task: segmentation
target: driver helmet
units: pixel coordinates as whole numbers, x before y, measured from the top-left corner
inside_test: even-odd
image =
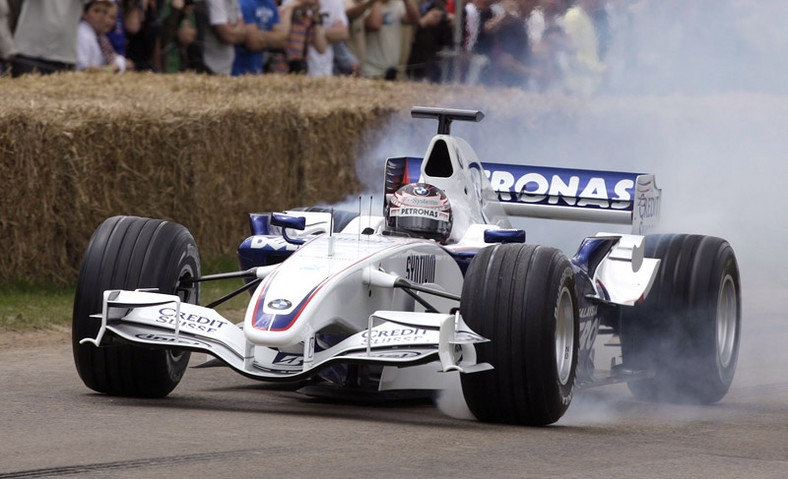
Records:
[[[453,217],[449,201],[445,193],[437,187],[423,183],[412,183],[401,187],[394,193],[386,208],[385,214],[386,224],[390,230],[412,236],[428,238],[443,243],[447,241],[451,232]]]

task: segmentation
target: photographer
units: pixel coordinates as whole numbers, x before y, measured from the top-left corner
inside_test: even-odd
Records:
[[[343,5],[343,0],[321,0],[315,8],[320,18],[314,17],[315,22],[319,22],[324,32],[326,41],[328,45],[349,40],[348,20]],[[334,48],[328,48],[323,51],[317,50],[315,46],[310,46],[306,55],[307,67],[307,75],[315,77],[333,75]],[[288,5],[295,0],[283,0],[283,7]]]
[[[320,14],[320,3],[316,0],[294,0],[283,5],[280,9],[280,18],[288,33],[286,44],[283,51],[275,53],[273,69],[275,73],[308,73],[308,67],[307,60],[310,53],[310,47],[315,51],[322,54],[328,50],[328,43],[325,29],[323,25],[323,18]]]
[[[451,48],[453,44],[454,14],[447,12],[446,0],[423,0],[419,6],[421,15],[408,61],[408,77],[414,80],[428,80],[432,82],[440,82],[442,74],[442,65],[438,58],[438,52],[444,48]]]

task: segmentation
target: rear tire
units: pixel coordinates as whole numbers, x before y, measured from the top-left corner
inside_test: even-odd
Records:
[[[727,392],[733,379],[739,351],[741,313],[739,269],[733,250],[727,241],[715,237],[695,235],[651,235],[646,237],[645,256],[661,259],[658,276],[646,300],[638,306],[622,308],[621,325],[622,357],[626,369],[654,371],[654,378],[628,382],[628,386],[636,398],[643,400],[683,403],[713,403],[720,400]]]
[[[470,409],[480,421],[539,426],[553,423],[562,417],[572,399],[578,352],[578,308],[574,274],[569,260],[557,249],[536,245],[506,244],[484,248],[472,261],[466,274],[461,297],[460,311],[469,328],[492,341],[476,345],[477,361],[493,364],[494,370],[461,375],[463,393]]]
[[[93,234],[83,259],[76,289],[72,327],[72,346],[76,368],[85,385],[96,391],[113,395],[139,397],[164,397],[176,387],[183,375],[190,356],[188,352],[163,349],[152,349],[125,344],[113,344],[111,338],[99,347],[89,344],[79,344],[80,339],[97,336],[101,321],[88,316],[101,312],[103,290],[115,289],[157,288],[159,292],[179,295],[184,302],[199,304],[199,283],[186,287],[182,285],[183,279],[200,276],[200,259],[194,239],[185,227],[171,222],[127,216],[117,216],[105,220]]]

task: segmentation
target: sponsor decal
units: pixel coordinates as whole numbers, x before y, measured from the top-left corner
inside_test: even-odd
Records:
[[[418,186],[414,188],[414,192],[416,195],[423,196],[427,195],[430,191],[428,189],[422,186]]]
[[[294,251],[298,249],[298,245],[291,244],[289,243],[281,237],[273,237],[261,235],[257,235],[250,238],[249,248],[254,249],[264,249],[276,251]]]
[[[374,329],[370,332],[366,330],[362,335],[366,342],[372,345],[380,345],[394,343],[400,344],[403,343],[415,343],[424,340],[427,334],[427,330],[416,328],[399,328],[395,329],[386,329],[380,330]]]
[[[221,320],[198,315],[181,312],[180,319],[179,328],[209,334],[215,333],[227,323]],[[174,327],[176,319],[175,316],[176,312],[175,308],[169,307],[164,307],[159,310],[159,317],[154,320],[158,323],[170,325]]]
[[[579,350],[588,350],[592,348],[595,340],[599,321],[597,317],[592,320],[587,320],[580,323],[580,331]]]
[[[658,210],[659,204],[656,197],[649,197],[644,194],[641,194],[638,199],[638,203],[639,215],[642,218],[650,218],[658,216]]]
[[[303,356],[301,355],[289,353],[278,352],[273,360],[273,364],[278,365],[295,366],[299,366],[303,365]]]
[[[579,316],[581,319],[584,318],[592,317],[596,315],[598,310],[598,306],[596,305],[589,305],[591,306],[584,307],[579,309]]]
[[[542,203],[553,205],[576,206],[595,206],[600,208],[623,209],[630,209],[635,183],[632,178],[623,177],[619,173],[609,177],[572,175],[570,170],[563,172],[563,176],[546,170],[542,172],[533,171],[517,176],[509,171],[501,170],[485,171],[494,189],[498,194],[499,202]]]
[[[285,299],[275,299],[267,303],[267,306],[272,309],[279,310],[285,310],[291,308],[292,304],[289,300]]]
[[[449,221],[449,214],[446,212],[431,208],[407,207],[396,208],[395,206],[389,209],[389,215],[393,217],[419,217],[437,220],[447,222]]]
[[[422,356],[423,354],[422,352],[412,351],[380,351],[376,352],[372,352],[369,356],[385,359],[405,359],[416,358]]]
[[[434,283],[436,274],[436,257],[433,255],[411,255],[407,257],[406,264],[406,279],[415,283]]]
[[[440,207],[446,204],[446,199],[442,200],[439,196],[423,197],[411,196],[409,195],[404,198],[392,198],[392,205],[399,206],[428,207]]]
[[[175,343],[175,338],[174,336],[145,333],[140,333],[135,335],[135,337],[141,340],[168,343]],[[210,348],[212,346],[208,343],[182,337],[178,339],[178,345]]]

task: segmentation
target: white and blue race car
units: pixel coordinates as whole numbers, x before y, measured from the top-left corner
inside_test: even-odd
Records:
[[[469,409],[481,421],[543,426],[561,419],[577,388],[625,381],[637,399],[711,403],[722,399],[731,384],[738,357],[741,309],[739,268],[732,248],[723,238],[679,234],[643,235],[658,221],[660,197],[653,175],[487,163],[482,163],[467,142],[449,133],[452,121],[480,121],[484,115],[478,111],[413,107],[412,117],[437,119],[440,125],[423,158],[400,157],[387,159],[383,214],[365,213],[316,208],[250,215],[251,235],[237,249],[242,271],[203,276],[196,242],[185,227],[171,222],[122,215],[105,220],[93,234],[83,259],[75,297],[73,321],[73,351],[78,373],[88,388],[112,395],[162,398],[180,382],[193,351],[202,352],[247,377],[264,381],[306,382],[305,393],[346,397],[400,397],[422,391],[433,392],[459,385]],[[525,243],[525,231],[511,228],[509,215],[632,225],[632,234],[601,233],[584,239],[571,259],[557,248]],[[199,306],[201,282],[244,277],[246,286],[207,306]],[[252,293],[243,321],[236,324],[212,308],[246,290]],[[621,349],[608,368],[596,368],[595,349],[599,343]]]

